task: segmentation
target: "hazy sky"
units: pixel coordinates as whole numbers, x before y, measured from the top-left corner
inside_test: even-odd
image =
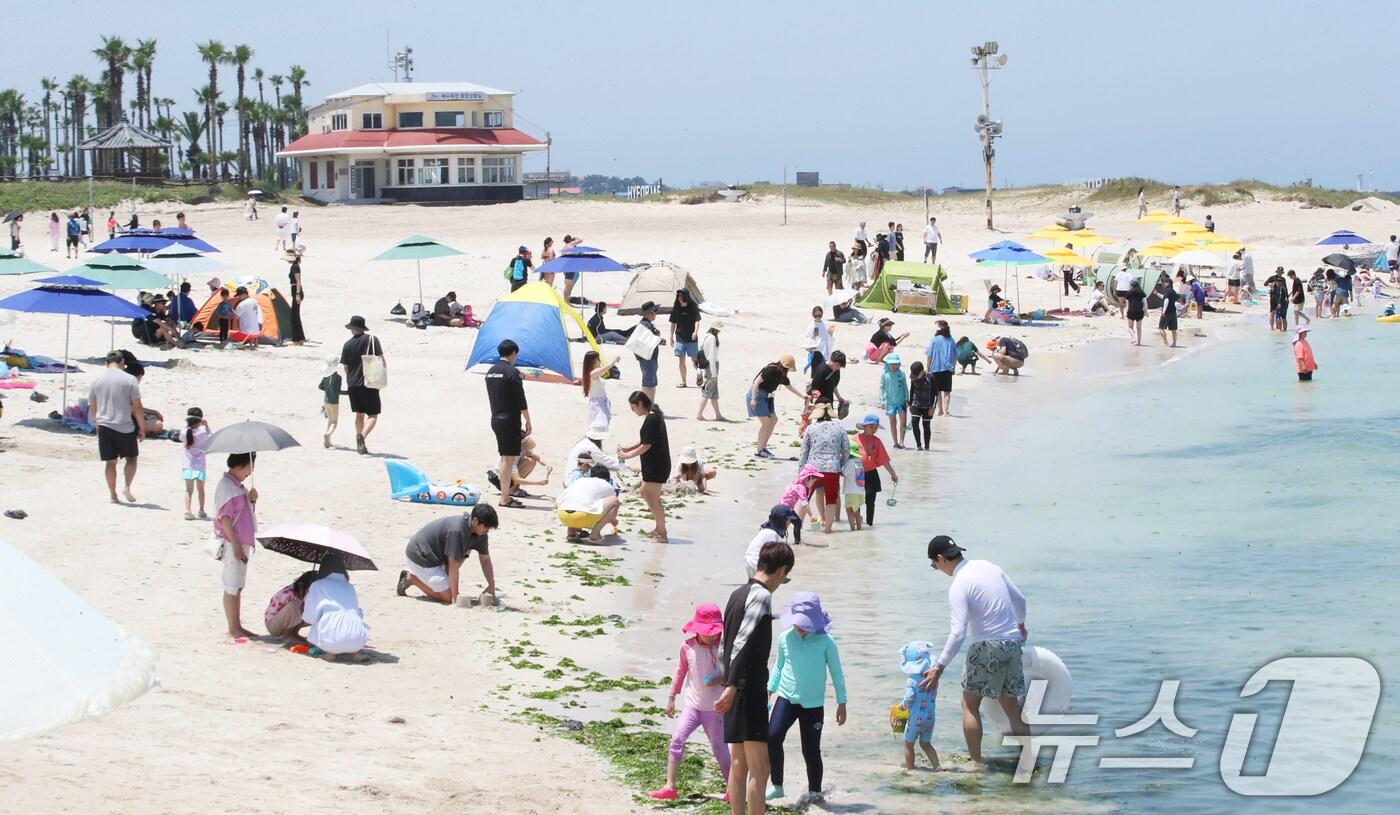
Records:
[[[207,78],[193,46],[211,37],[253,47],[255,64],[274,74],[297,62],[308,71],[310,101],[365,81],[389,78],[385,42],[414,47],[418,81],[464,80],[517,91],[518,124],[537,135],[553,133],[555,169],[662,178],[675,187],[701,181],[778,180],[783,168],[821,171],[823,180],[905,187],[981,184],[980,150],[972,127],[981,97],[968,46],[996,38],[1010,62],[992,77],[992,117],[1006,120],[996,166],[997,183],[1061,182],[1084,177],[1142,175],[1180,183],[1253,177],[1286,184],[1310,174],[1319,184],[1354,187],[1356,172],[1373,172],[1381,189],[1400,188],[1393,147],[1400,120],[1392,59],[1367,56],[1400,37],[1400,3],[1384,0],[1320,4],[1301,0],[1033,3],[860,2],[706,0],[698,3],[535,0],[501,4],[455,0],[214,2],[149,5],[151,13],[130,19],[131,4],[79,1],[59,4],[23,3],[6,10],[6,47],[0,50],[0,84],[38,97],[40,75],[97,77],[102,69],[91,53],[104,33],[159,40],[153,92],[193,109],[193,90]],[[543,154],[525,168],[543,170]]]

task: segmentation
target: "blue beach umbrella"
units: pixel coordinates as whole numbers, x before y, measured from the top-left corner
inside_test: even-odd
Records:
[[[149,314],[145,309],[108,292],[92,287],[101,283],[74,276],[61,276],[40,281],[48,284],[0,300],[0,309],[31,313],[65,314],[65,334],[63,387],[65,412],[67,392],[66,388],[69,353],[69,331],[71,316],[143,318]],[[87,281],[76,283],[58,283],[54,281]]]
[[[116,238],[94,245],[89,251],[99,253],[119,252],[124,253],[140,253],[149,254],[174,245],[178,245],[194,251],[205,253],[215,253],[220,251],[212,245],[195,236],[192,230],[173,228],[164,228],[159,230],[142,229],[125,231]]]
[[[1004,273],[1004,286],[1008,285],[1009,265],[1036,265],[1050,262],[1049,258],[1039,254],[1025,246],[1014,241],[1002,240],[976,252],[970,253],[969,257],[979,262],[1002,263]],[[1018,276],[1017,299],[1019,303],[1019,278]]]
[[[1337,245],[1367,245],[1373,242],[1349,230],[1339,230],[1333,232],[1319,240],[1314,245],[1318,246]]]
[[[571,274],[601,272],[615,272],[628,271],[626,266],[601,254],[570,252],[561,254],[540,266],[536,271],[541,274],[552,273],[567,273]]]

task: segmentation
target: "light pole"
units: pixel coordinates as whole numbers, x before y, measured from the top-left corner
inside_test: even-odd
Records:
[[[999,48],[997,41],[988,41],[983,44],[971,47],[972,55],[971,62],[974,69],[978,71],[981,84],[983,100],[983,111],[976,121],[975,129],[982,143],[985,175],[987,226],[989,230],[993,229],[993,212],[992,203],[994,142],[1002,133],[1002,120],[992,120],[990,116],[989,89],[989,71],[1003,67],[1007,61],[1007,54],[998,54]]]

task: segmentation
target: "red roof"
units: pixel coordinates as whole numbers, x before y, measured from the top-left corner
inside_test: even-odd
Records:
[[[523,147],[541,146],[542,142],[517,129],[445,128],[383,131],[336,131],[306,135],[289,144],[279,154],[315,153],[349,149],[374,150],[423,147]]]

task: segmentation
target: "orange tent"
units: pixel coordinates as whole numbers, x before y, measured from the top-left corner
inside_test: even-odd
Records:
[[[277,289],[271,288],[254,296],[262,312],[261,336],[278,341],[290,336],[290,306]],[[199,310],[191,322],[204,324],[203,333],[207,335],[218,335],[218,323],[213,314],[221,299],[219,293],[215,292]],[[240,341],[247,338],[239,329],[237,318],[232,318],[230,322],[230,338]],[[233,297],[233,286],[227,285],[223,288]]]

